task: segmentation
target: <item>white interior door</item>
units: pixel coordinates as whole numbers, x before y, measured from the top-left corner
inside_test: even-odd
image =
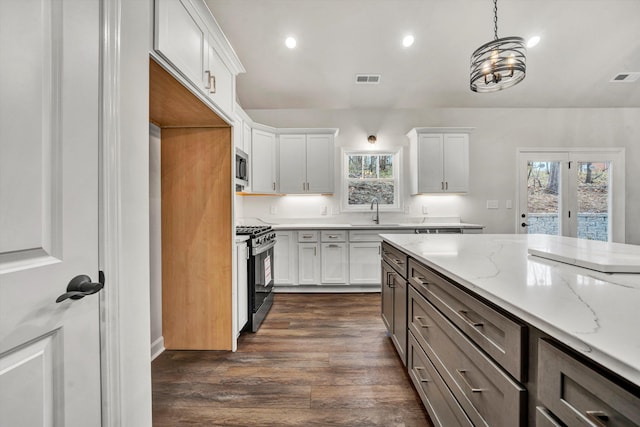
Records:
[[[97,295],[55,303],[74,276],[85,274],[98,279],[98,234],[99,0],[2,0],[0,4],[0,174],[0,426],[99,426],[101,422],[99,309]]]

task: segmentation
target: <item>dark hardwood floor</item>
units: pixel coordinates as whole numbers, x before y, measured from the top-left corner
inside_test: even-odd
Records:
[[[152,364],[154,426],[386,426],[431,426],[429,419],[389,338],[380,317],[380,294],[275,294],[275,304],[257,334],[244,333],[240,338],[237,352],[201,351],[165,351]]]

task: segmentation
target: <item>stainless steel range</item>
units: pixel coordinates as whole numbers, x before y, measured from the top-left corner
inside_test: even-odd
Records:
[[[236,226],[236,235],[248,235],[249,239],[247,242],[250,254],[248,262],[248,292],[249,321],[245,329],[256,332],[267,314],[273,303],[273,283],[274,262],[273,258],[276,234],[270,226]]]

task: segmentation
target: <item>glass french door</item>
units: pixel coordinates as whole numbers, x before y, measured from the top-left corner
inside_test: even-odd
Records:
[[[614,168],[622,169],[619,152],[603,151],[527,151],[521,150],[519,154],[519,188],[517,229],[519,233],[560,235],[602,241],[624,241],[624,176],[620,177],[614,182]],[[623,192],[614,204],[614,186],[617,193]],[[612,229],[615,223],[615,228],[620,228],[615,236]]]

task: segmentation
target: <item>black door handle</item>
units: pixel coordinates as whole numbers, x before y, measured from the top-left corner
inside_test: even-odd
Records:
[[[56,304],[70,298],[75,300],[80,299],[88,295],[95,294],[103,288],[105,282],[104,273],[100,270],[99,277],[99,283],[92,282],[90,277],[86,275],[79,275],[75,277],[69,282],[65,293],[61,295],[56,299]]]

